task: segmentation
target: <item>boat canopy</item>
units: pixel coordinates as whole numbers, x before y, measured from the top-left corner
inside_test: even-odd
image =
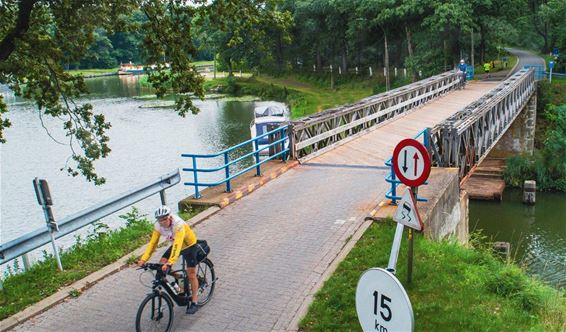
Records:
[[[276,105],[272,105],[268,106],[256,107],[254,111],[255,113],[255,117],[278,116],[284,116],[284,114],[285,110],[280,106]]]

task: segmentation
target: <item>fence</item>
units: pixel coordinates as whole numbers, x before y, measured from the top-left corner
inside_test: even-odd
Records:
[[[52,234],[55,240],[60,238],[120,210],[157,193],[160,193],[162,203],[165,204],[165,189],[169,188],[180,182],[180,173],[178,169],[176,171],[166,174],[151,182],[131,190],[111,199],[96,204],[86,209],[65,218],[56,223],[55,228],[48,225],[45,229],[41,229],[31,232],[4,244],[0,245],[0,265],[17,258],[52,241]],[[24,262],[28,261],[26,256]],[[27,268],[26,264],[23,266]]]
[[[182,157],[188,158],[192,158],[192,168],[183,168],[182,170],[188,172],[192,172],[194,178],[193,182],[185,182],[184,185],[195,187],[195,199],[202,198],[198,187],[211,187],[226,183],[226,191],[231,193],[231,180],[256,167],[256,176],[261,175],[261,165],[266,162],[280,156],[284,162],[287,158],[289,150],[288,143],[288,124],[236,145],[220,152],[213,154],[182,154]],[[198,173],[203,172],[208,173],[215,172],[224,170],[225,178],[220,181],[207,183],[198,181]],[[197,159],[209,159],[218,157],[222,155],[224,164],[222,166],[211,168],[198,168]],[[243,161],[247,158],[253,156],[255,160],[254,164],[241,170],[234,174],[230,174],[230,166]],[[230,161],[230,152],[248,145],[251,143],[255,150]],[[267,158],[260,160],[260,154],[266,149],[276,150]],[[262,141],[269,137],[270,144],[263,145]],[[276,148],[280,145],[280,149]]]

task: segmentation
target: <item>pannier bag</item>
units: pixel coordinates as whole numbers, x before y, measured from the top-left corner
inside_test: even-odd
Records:
[[[206,240],[197,240],[197,261],[199,261],[199,262],[205,259],[210,252],[210,248]]]

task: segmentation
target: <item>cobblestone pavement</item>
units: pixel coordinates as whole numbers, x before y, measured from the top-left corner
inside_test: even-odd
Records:
[[[223,209],[195,228],[198,238],[207,239],[212,249],[211,256],[218,279],[213,299],[194,315],[186,315],[183,308],[175,307],[174,331],[256,331],[289,330],[297,327],[289,325],[306,296],[313,291],[313,287],[347,240],[361,224],[365,216],[384,196],[386,185],[384,179],[386,171],[378,168],[357,168],[303,165],[289,171],[250,195]],[[17,327],[14,331],[132,331],[138,306],[148,290],[139,281],[140,271],[128,268],[106,278],[86,291],[76,299],[70,299]],[[154,260],[159,257],[156,252]]]

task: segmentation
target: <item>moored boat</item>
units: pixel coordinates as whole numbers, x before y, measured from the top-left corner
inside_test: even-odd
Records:
[[[251,139],[255,138],[275,129],[285,124],[289,121],[288,110],[283,104],[271,104],[263,106],[259,106],[254,109],[254,120],[250,123]],[[258,148],[257,148],[262,156],[269,155],[270,148],[266,147],[269,145],[269,135],[258,139]],[[285,143],[286,148],[288,145],[288,139]]]

